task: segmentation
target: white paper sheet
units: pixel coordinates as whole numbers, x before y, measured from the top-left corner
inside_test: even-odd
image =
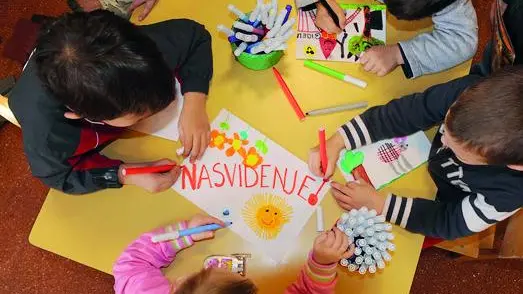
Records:
[[[345,172],[342,167],[346,152],[352,152],[353,155],[359,152],[363,153],[364,160],[362,164],[373,186],[378,189],[388,184],[394,180],[411,171],[428,160],[431,144],[424,133],[421,131],[406,137],[384,140],[350,151],[343,150],[340,154],[340,159],[338,162],[338,166],[348,181],[354,180],[352,175]]]
[[[173,189],[211,215],[233,222],[231,229],[277,262],[282,262],[285,255],[295,242],[296,238],[328,190],[327,184],[323,184],[323,180],[310,174],[307,164],[226,110],[222,109],[220,113],[211,125],[212,134],[211,143],[202,160],[193,165],[186,160],[182,174]],[[317,193],[317,202],[309,195]],[[224,215],[224,210],[228,211],[229,215]]]
[[[385,6],[373,4],[367,5],[372,13],[364,14],[365,4],[340,4],[345,11],[346,15],[346,24],[343,31],[336,36],[332,36],[321,31],[315,24],[316,10],[298,10],[298,24],[296,46],[296,59],[303,59],[348,62],[356,62],[361,50],[351,49],[349,48],[361,48],[365,49],[371,44],[379,42],[385,45],[386,39],[386,13]],[[366,23],[366,18],[372,16],[380,19],[369,22],[369,24],[374,24],[374,28],[368,27],[370,36],[362,39]],[[381,21],[382,26],[378,29],[380,22]]]
[[[177,80],[175,87],[176,87],[175,100],[165,109],[148,118],[141,121],[137,124],[130,127],[131,130],[133,130],[148,134],[175,141],[179,140],[179,135],[178,124],[180,115],[182,110],[184,97],[181,95],[180,85]]]

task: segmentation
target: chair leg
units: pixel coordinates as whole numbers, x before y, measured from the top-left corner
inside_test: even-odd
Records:
[[[499,258],[523,258],[523,210],[520,210],[519,212],[510,217],[503,239],[503,242],[500,249]]]

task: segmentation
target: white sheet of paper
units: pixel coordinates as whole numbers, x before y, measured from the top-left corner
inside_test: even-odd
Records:
[[[194,164],[185,160],[182,174],[173,189],[211,215],[233,223],[230,229],[277,262],[282,262],[287,252],[293,246],[296,238],[328,190],[327,184],[323,184],[323,180],[310,174],[307,164],[223,108],[211,125],[212,134],[210,146],[201,160]],[[282,217],[289,208],[292,210],[287,223],[281,223]],[[310,194],[318,194],[316,203],[312,206],[308,201]],[[264,155],[262,151],[261,142],[265,142],[267,149]],[[273,233],[272,237],[266,238],[261,237],[264,231],[269,236]],[[263,159],[259,165],[255,165],[259,156]],[[224,210],[228,210],[229,216],[224,216]],[[226,125],[230,126],[227,131],[223,129]],[[254,205],[256,199],[261,201]]]
[[[175,141],[179,140],[179,134],[178,125],[179,119],[182,109],[184,97],[181,93],[180,85],[175,78],[176,83],[175,86],[176,87],[175,100],[165,109],[141,121],[137,124],[130,127],[131,130],[133,130],[148,134]]]
[[[349,53],[349,45],[352,37],[362,36],[365,25],[365,17],[363,11],[364,4],[347,4],[345,9],[346,19],[346,24],[344,28],[344,32],[338,34],[335,41],[324,37],[323,34],[315,24],[316,10],[298,10],[298,20],[296,46],[296,59],[305,59],[329,61],[352,62],[357,62],[356,55]],[[369,6],[371,11],[381,10],[381,14],[383,26],[381,30],[375,29],[370,29],[371,37],[386,43],[386,12],[384,5],[374,4]]]
[[[353,153],[362,152],[364,156],[363,166],[369,178],[374,186],[378,189],[388,184],[394,180],[411,171],[428,160],[431,144],[424,132],[421,131],[406,137],[383,140],[360,148],[352,151]],[[344,172],[340,165],[346,151],[341,152],[338,166],[348,181],[354,180],[352,175]]]

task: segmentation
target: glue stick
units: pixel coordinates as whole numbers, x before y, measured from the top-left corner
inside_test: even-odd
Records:
[[[241,55],[241,54],[247,47],[247,43],[244,42],[242,43],[238,46],[234,52],[234,55],[237,56]]]

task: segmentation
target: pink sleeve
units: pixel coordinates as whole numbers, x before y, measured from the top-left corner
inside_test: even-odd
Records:
[[[307,262],[302,269],[298,277],[297,281],[288,287],[285,292],[287,294],[327,294],[334,293],[335,285],[336,287],[337,277],[336,268],[337,264],[326,265],[322,265],[314,261],[311,252]]]
[[[160,269],[167,266],[174,260],[177,252],[192,245],[193,241],[189,236],[168,242],[153,243],[150,238],[156,234],[187,228],[187,222],[184,221],[176,225],[163,228],[149,233],[145,233],[132,243],[126,249],[117,260],[113,267],[113,273],[115,280],[114,290],[116,294],[124,294],[128,293],[137,294],[167,294],[172,292],[173,286],[168,279],[166,279]]]

